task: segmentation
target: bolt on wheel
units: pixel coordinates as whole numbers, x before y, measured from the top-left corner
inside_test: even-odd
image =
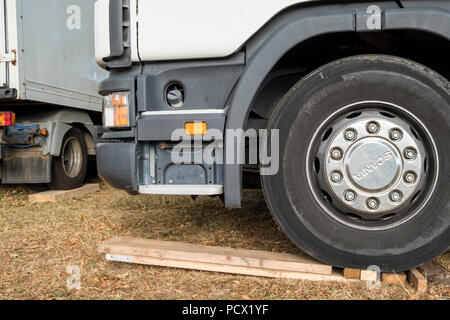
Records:
[[[309,187],[318,189],[329,198],[326,204],[332,216],[352,225],[378,228],[406,218],[412,212],[417,195],[426,193],[425,186],[430,184],[431,176],[427,175],[427,161],[432,161],[436,155],[431,143],[432,139],[427,130],[419,121],[399,107],[386,103],[373,103],[372,107],[367,107],[367,102],[351,105],[348,111],[338,112],[324,123],[318,132],[333,132],[326,137],[317,135],[313,142],[316,161],[321,167],[315,171],[317,185]]]
[[[66,175],[71,178],[75,177],[80,173],[82,166],[82,160],[83,154],[82,148],[79,141],[76,138],[72,137],[67,139],[64,144],[61,151],[62,155],[61,159],[62,161],[62,166]]]

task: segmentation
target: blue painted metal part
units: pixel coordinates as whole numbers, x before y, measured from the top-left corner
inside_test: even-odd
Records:
[[[36,124],[32,125],[25,126],[17,124],[7,128],[5,133],[3,139],[7,145],[13,146],[24,147],[28,147],[37,146],[34,142],[34,137],[40,135],[40,126]]]

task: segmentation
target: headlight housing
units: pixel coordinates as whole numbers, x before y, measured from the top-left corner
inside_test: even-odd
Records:
[[[129,99],[130,92],[114,92],[104,97],[103,104],[103,126],[106,128],[121,128],[130,127]]]

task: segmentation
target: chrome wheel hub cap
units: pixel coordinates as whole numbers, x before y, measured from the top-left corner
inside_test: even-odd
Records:
[[[424,154],[424,149],[420,142],[411,131],[407,123],[397,118],[393,119],[386,118],[374,111],[366,111],[353,121],[345,121],[336,123],[337,131],[326,147],[325,158],[323,162],[325,166],[325,180],[336,198],[340,200],[344,206],[360,212],[371,214],[377,214],[391,211],[408,201],[416,192],[422,178]]]
[[[335,112],[322,122],[312,138],[306,154],[307,178],[309,187],[318,203],[331,217],[351,227],[367,230],[380,230],[393,227],[410,219],[417,214],[430,199],[434,191],[439,171],[439,161],[435,143],[429,131],[419,119],[402,107],[387,102],[373,101],[363,101],[346,106]]]

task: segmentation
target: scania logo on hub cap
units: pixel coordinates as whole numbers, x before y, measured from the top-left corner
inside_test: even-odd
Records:
[[[371,163],[361,170],[360,171],[360,172],[353,176],[354,179],[359,181],[366,178],[366,177],[370,176],[370,174],[379,168],[389,160],[393,157],[393,155],[391,151],[386,151],[383,155],[379,156],[376,160],[372,161]]]
[[[420,139],[415,136],[411,126],[398,117],[385,115],[373,110],[365,110],[355,116],[340,119],[331,126],[331,137],[322,141],[317,152],[317,159],[313,168],[319,176],[319,184],[326,198],[336,210],[353,214],[349,219],[353,220],[361,214],[368,215],[390,214],[407,203],[417,192],[421,185],[422,175],[424,168],[423,146]],[[317,168],[323,162],[323,171]]]
[[[383,139],[375,137],[370,137],[361,140],[349,149],[344,161],[345,167],[348,174],[355,185],[364,190],[379,190],[388,187],[398,175],[402,163],[397,160],[400,156],[398,151],[388,142]]]

